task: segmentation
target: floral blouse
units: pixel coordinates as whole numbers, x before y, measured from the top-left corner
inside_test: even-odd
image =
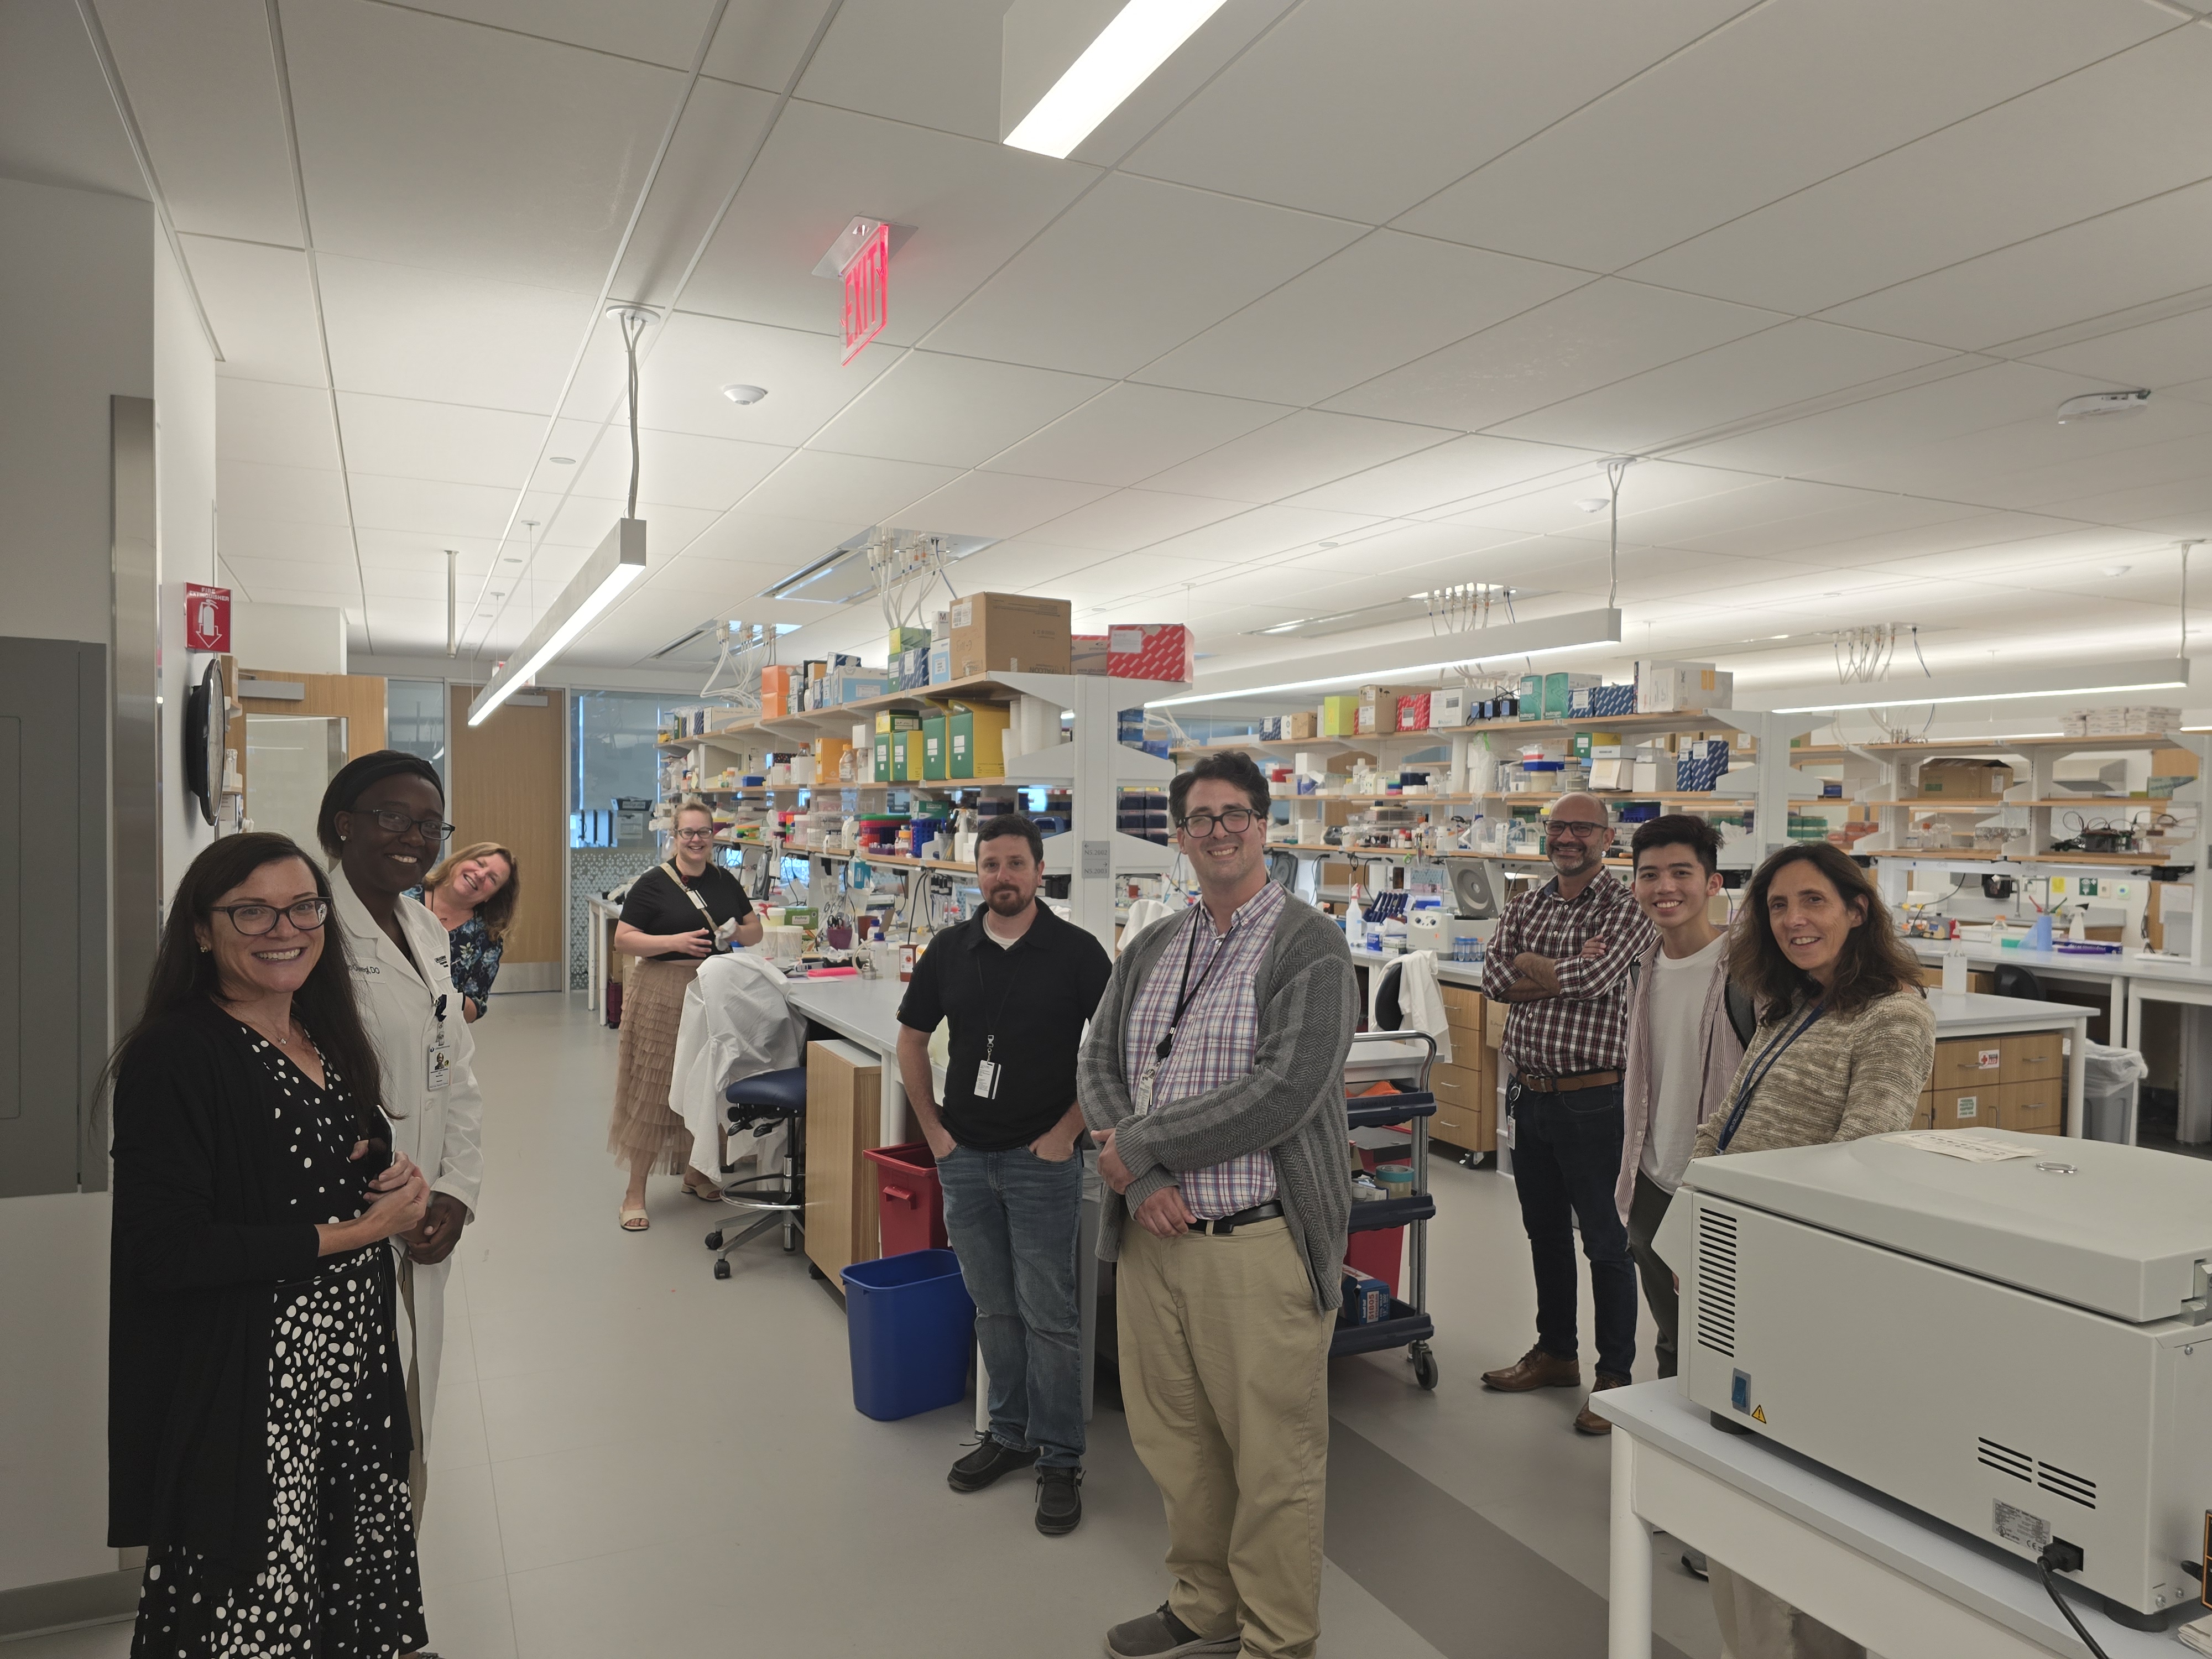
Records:
[[[489,1013],[490,993],[503,954],[503,945],[492,939],[487,927],[478,915],[472,914],[459,927],[449,930],[449,976],[457,993],[477,1005],[479,1018]],[[423,890],[420,886],[408,890],[405,896],[427,904]]]

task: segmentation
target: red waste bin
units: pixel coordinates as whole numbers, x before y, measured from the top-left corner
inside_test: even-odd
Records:
[[[865,1155],[876,1167],[878,1193],[880,1254],[885,1257],[926,1249],[944,1249],[949,1247],[944,1217],[942,1192],[935,1159],[925,1141],[866,1151]]]

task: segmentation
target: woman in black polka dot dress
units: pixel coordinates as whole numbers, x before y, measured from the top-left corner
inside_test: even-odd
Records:
[[[323,924],[331,909],[328,882],[287,837],[251,834],[216,842],[193,863],[173,902],[141,1024],[120,1048],[116,1066],[111,1391],[111,1544],[149,1548],[133,1659],[392,1659],[421,1653],[427,1640],[406,1480],[409,1433],[388,1239],[420,1222],[428,1196],[421,1172],[391,1152],[375,1054],[355,1008],[343,945]]]

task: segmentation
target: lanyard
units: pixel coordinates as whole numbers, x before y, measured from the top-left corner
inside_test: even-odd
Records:
[[[1747,1067],[1735,1101],[1717,1139],[1717,1152],[1725,1152],[1740,1126],[1755,1091],[1782,1054],[1826,1012],[1824,1005],[1816,1002],[1804,1020],[1766,1050],[1752,1066]]]
[[[997,1008],[987,1027],[986,1064],[994,1060],[996,1027],[1000,1023],[1015,982],[1019,976],[1018,970],[1008,961],[1008,976]],[[975,925],[988,936],[979,943],[989,943],[1002,958],[1010,957],[1012,951],[1022,942],[1018,939],[1012,946],[1000,947],[988,934],[988,929],[979,912]],[[988,997],[988,987],[981,966],[981,951],[971,948],[981,995]]]
[[[1191,927],[1176,1005],[1167,1029],[1154,1049],[1156,1064],[1164,1066],[1172,1054],[1176,1032],[1188,1008],[1204,987],[1214,968],[1225,955],[1233,938],[1236,925],[1233,921],[1229,933],[1223,935],[1195,987],[1190,983],[1189,976],[1200,931],[1210,920],[1209,916]]]

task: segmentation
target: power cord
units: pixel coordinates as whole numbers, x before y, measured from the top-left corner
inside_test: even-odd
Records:
[[[2065,1540],[2054,1539],[2038,1556],[2036,1563],[2045,1589],[2094,1659],[2110,1659],[2108,1656],[2085,1627],[2059,1590],[2053,1571],[2079,1572],[2085,1560],[2081,1547]]]

